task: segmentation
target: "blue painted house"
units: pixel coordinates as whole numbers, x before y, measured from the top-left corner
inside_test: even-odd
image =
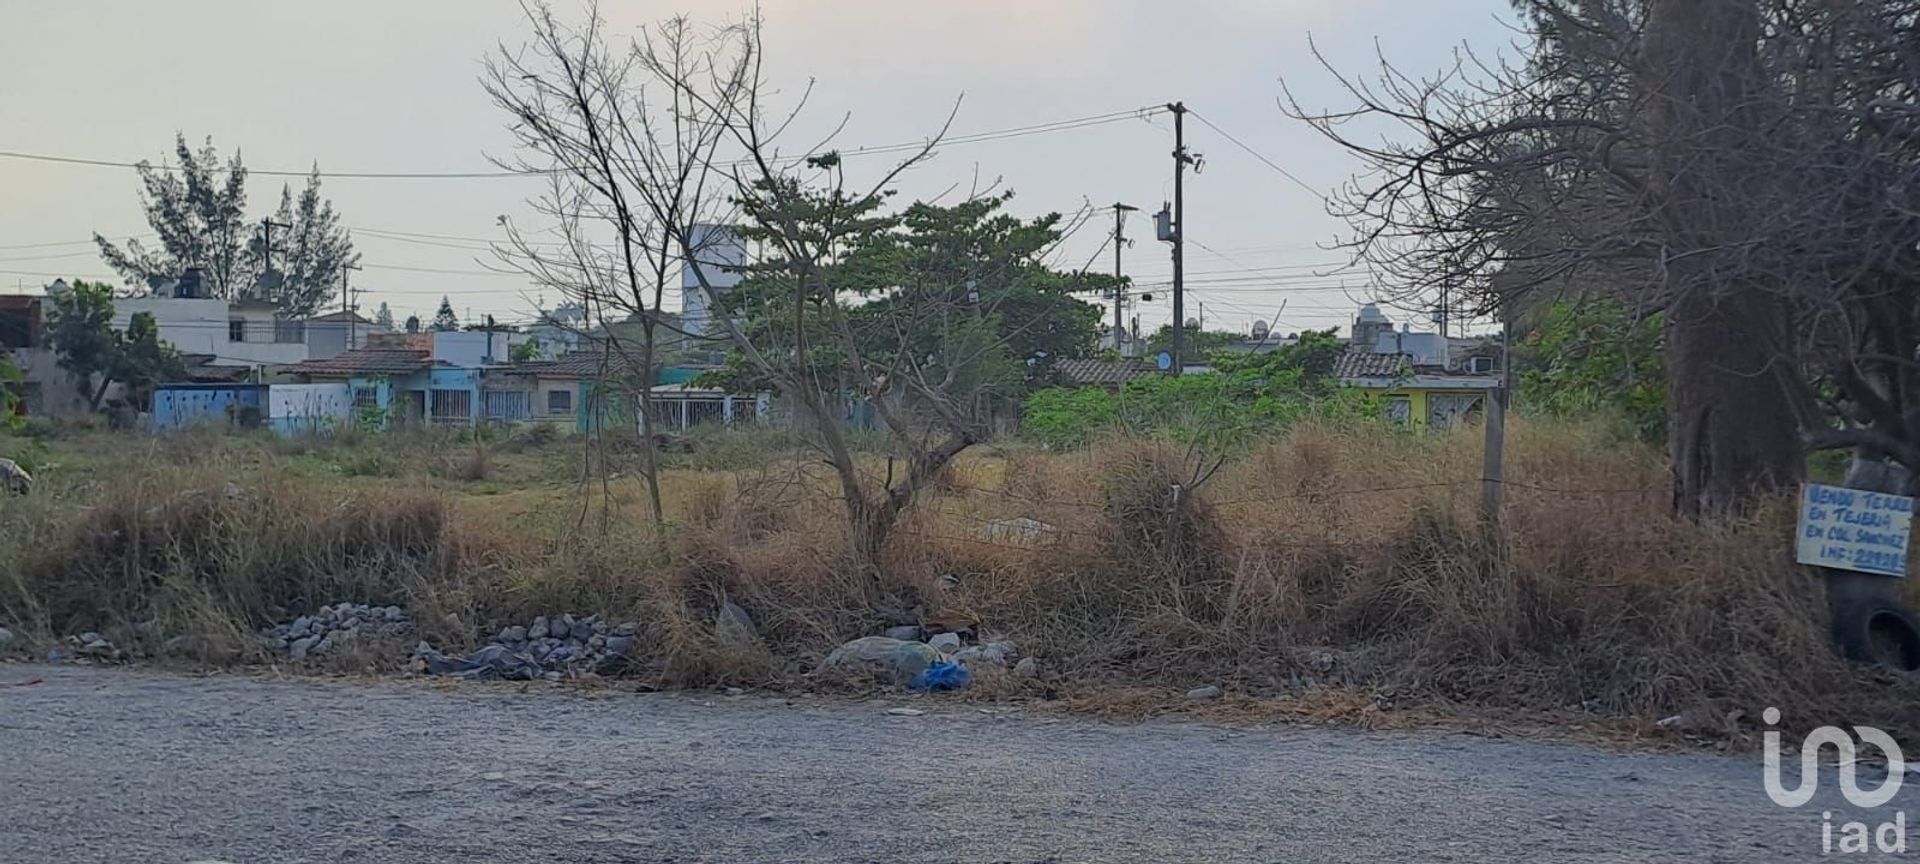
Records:
[[[285,367],[280,372],[306,382],[344,382],[348,388],[353,409],[363,416],[374,415],[392,423],[464,425],[479,420],[481,369],[461,368],[433,359],[430,350],[407,348],[365,348]]]

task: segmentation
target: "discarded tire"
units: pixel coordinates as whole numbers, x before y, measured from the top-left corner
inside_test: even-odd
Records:
[[[1845,657],[1856,662],[1871,663],[1904,672],[1920,671],[1920,620],[1893,600],[1877,597],[1864,597],[1841,605],[1835,610],[1834,637]]]

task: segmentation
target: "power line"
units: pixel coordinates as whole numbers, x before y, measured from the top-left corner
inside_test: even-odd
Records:
[[[949,136],[939,139],[842,149],[835,151],[844,157],[920,150],[929,145],[968,144],[1084,128],[1138,118],[1147,118],[1164,108],[1149,106],[1128,110],[988,131]],[[567,169],[539,169],[449,172],[422,171],[303,171],[247,168],[248,173],[262,176],[303,178],[313,176],[330,179],[407,180],[470,179],[496,179],[563,174]],[[138,169],[144,166],[152,170],[173,173],[180,169],[168,165],[16,151],[0,151],[0,158],[95,167]],[[752,165],[752,160],[741,159],[720,165]]]
[[[1238,147],[1311,194],[1322,201],[1327,203],[1326,195],[1214,123],[1196,112],[1189,111],[1194,117]]]

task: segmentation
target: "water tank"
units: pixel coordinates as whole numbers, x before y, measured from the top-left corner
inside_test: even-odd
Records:
[[[1263,341],[1270,335],[1270,325],[1265,320],[1257,320],[1253,323],[1251,334],[1256,341]]]

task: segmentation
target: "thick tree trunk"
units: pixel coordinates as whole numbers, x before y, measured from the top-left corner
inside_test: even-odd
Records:
[[[1773,349],[1775,341],[1756,332],[1785,320],[1772,297],[1755,291],[1736,297],[1717,298],[1708,290],[1681,291],[1669,306],[1665,325],[1670,414],[1669,435],[1674,474],[1675,509],[1690,517],[1738,511],[1755,493],[1796,483],[1804,467],[1798,432],[1773,364],[1782,362]]]
[[[1756,51],[1761,22],[1756,0],[1655,0],[1649,12],[1641,86],[1658,218],[1665,233],[1666,357],[1675,507],[1690,517],[1739,510],[1755,493],[1795,482],[1803,472],[1798,430],[1781,384],[1782,363],[1789,363],[1786,302],[1742,259],[1760,209],[1770,205],[1768,177],[1758,176],[1748,156],[1760,147],[1755,97],[1765,86]]]

